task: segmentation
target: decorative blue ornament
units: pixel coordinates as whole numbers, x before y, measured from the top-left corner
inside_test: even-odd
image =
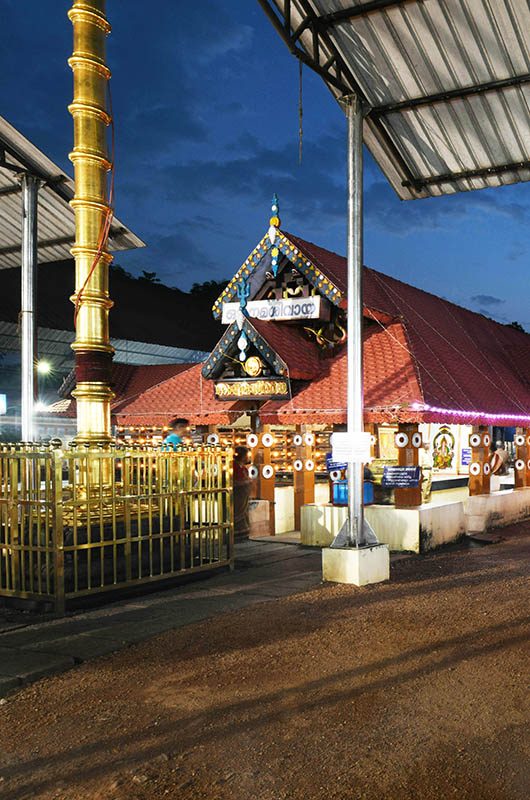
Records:
[[[240,308],[243,313],[246,314],[246,310],[248,299],[250,295],[250,289],[247,280],[244,276],[237,286],[237,293],[239,298]]]

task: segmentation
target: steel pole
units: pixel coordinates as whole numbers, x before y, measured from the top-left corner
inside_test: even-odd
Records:
[[[349,434],[364,431],[363,410],[362,329],[363,315],[362,284],[363,254],[363,119],[361,103],[357,96],[353,95],[345,99],[347,112],[348,128],[348,244],[347,249],[348,291],[347,314],[347,429]],[[363,465],[348,463],[348,493],[349,545],[358,547],[365,544],[363,512]]]
[[[37,210],[39,181],[33,176],[26,173],[22,175],[22,240],[21,263],[21,310],[20,314],[21,344],[21,441],[33,441],[34,437],[35,366],[36,356],[36,327],[35,323],[37,268]]]

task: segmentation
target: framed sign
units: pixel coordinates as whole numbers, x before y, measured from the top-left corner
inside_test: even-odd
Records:
[[[257,399],[282,399],[290,397],[290,389],[289,380],[282,378],[264,378],[252,379],[242,379],[218,381],[215,385],[215,395],[218,400]]]
[[[247,303],[246,312],[251,319],[280,321],[314,319],[320,319],[322,311],[320,295],[307,297],[252,301]],[[222,324],[229,324],[235,321],[240,307],[240,303],[223,303],[222,312]]]
[[[326,468],[328,472],[334,471],[339,470],[337,471],[342,471],[347,469],[347,463],[343,461],[337,461],[333,460],[332,453],[326,453]]]
[[[417,488],[419,484],[421,474],[421,470],[419,466],[403,466],[385,465],[383,471],[382,486],[389,488]]]
[[[378,430],[379,448],[379,457],[383,460],[397,460],[398,454],[397,448],[395,442],[395,435],[397,432],[397,426],[385,426],[381,425]]]
[[[463,447],[461,450],[461,465],[464,466],[468,466],[471,462],[471,448],[469,447]]]

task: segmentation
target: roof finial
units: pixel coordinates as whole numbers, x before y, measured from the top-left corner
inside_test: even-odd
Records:
[[[271,210],[272,214],[270,221],[270,225],[268,233],[271,244],[273,245],[275,241],[277,232],[280,226],[281,222],[279,215],[279,203],[278,198],[276,193],[274,193],[272,200]]]

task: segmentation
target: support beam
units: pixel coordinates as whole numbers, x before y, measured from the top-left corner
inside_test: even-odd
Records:
[[[453,100],[458,100],[467,97],[481,94],[492,91],[519,86],[530,82],[530,74],[527,73],[519,76],[495,81],[491,81],[484,83],[423,96],[395,103],[375,107],[370,110],[369,114],[370,118],[375,118],[420,107]]]
[[[68,244],[73,244],[75,240],[73,236],[65,236],[63,237],[58,237],[54,239],[42,240],[37,244],[40,250],[47,248]],[[0,256],[13,254],[19,251],[18,245],[12,245],[0,248]]]
[[[346,22],[373,13],[382,12],[391,8],[405,5],[406,3],[417,2],[420,0],[369,0],[369,2],[361,3],[342,9],[322,15],[317,18],[320,25],[327,27]]]
[[[20,193],[21,189],[21,185],[18,183],[13,185],[0,188],[0,197],[2,197]]]
[[[354,75],[340,54],[324,26],[319,24],[319,19],[307,0],[299,0],[304,14],[305,29],[312,29],[318,32],[318,36],[313,37],[313,48],[317,46],[317,51],[312,56],[303,49],[295,45],[295,37],[299,37],[301,33],[301,25],[294,33],[286,30],[285,19],[280,19],[268,0],[258,0],[260,5],[291,53],[314,71],[321,76],[336,98],[338,90],[345,98],[353,92],[357,95],[361,102],[367,104],[366,98]],[[390,136],[381,121],[375,118],[370,122],[375,126],[386,147],[407,181],[413,182],[415,177]],[[326,67],[321,66],[318,49],[321,41],[326,49]],[[404,2],[408,0],[399,0]]]
[[[287,31],[285,24],[277,15],[267,0],[258,0],[265,13],[291,53],[322,77],[328,84],[332,86],[340,92],[347,95],[352,89],[335,76],[329,71],[319,65],[318,53],[315,53],[313,58],[304,50],[296,46],[295,42],[306,28],[309,28],[309,22],[302,27],[302,25],[292,36],[291,31]]]
[[[21,309],[20,314],[21,346],[21,439],[26,442],[33,441],[35,433],[34,428],[35,372],[36,354],[36,293],[37,271],[37,212],[39,180],[35,177],[26,173],[22,175],[22,241],[21,264]]]
[[[438,185],[444,183],[453,183],[462,180],[477,178],[489,177],[495,175],[521,170],[530,170],[530,161],[521,161],[512,163],[463,171],[454,173],[446,173],[435,176],[403,181],[402,186],[419,191],[430,185]]]
[[[345,101],[348,125],[348,218],[347,273],[348,300],[347,311],[347,430],[350,434],[364,431],[363,410],[362,320],[363,316],[362,281],[363,253],[363,116],[360,98],[350,95]],[[365,544],[363,505],[363,464],[349,464],[348,465],[348,495],[349,545],[359,547]]]
[[[63,185],[67,179],[64,174],[54,175],[46,174],[36,163],[25,154],[21,152],[10,142],[6,140],[0,134],[0,168],[6,169],[15,173],[19,173],[30,172],[40,180],[42,185],[53,186],[55,193],[68,203],[73,197],[71,188],[67,185]],[[20,164],[13,164],[6,161],[6,154],[20,162]]]

